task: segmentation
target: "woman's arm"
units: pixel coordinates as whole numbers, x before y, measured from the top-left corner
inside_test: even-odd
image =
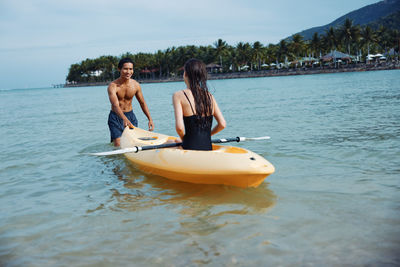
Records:
[[[179,95],[180,92],[175,92],[173,96],[173,103],[175,118],[175,123],[176,131],[182,141],[185,134],[184,130],[183,111]]]
[[[217,122],[217,125],[212,129],[211,134],[212,135],[213,135],[219,132],[225,128],[226,126],[226,122],[224,118],[214,97],[212,97],[213,101],[213,105],[214,109],[213,111],[213,115]]]

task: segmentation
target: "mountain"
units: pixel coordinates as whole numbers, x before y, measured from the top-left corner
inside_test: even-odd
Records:
[[[368,24],[371,28],[376,29],[377,29],[381,26],[384,26],[385,28],[392,29],[396,29],[400,31],[400,10],[397,11],[387,16],[380,18],[377,20]]]
[[[343,16],[328,24],[323,26],[315,27],[302,31],[298,33],[304,37],[304,40],[310,40],[316,31],[319,35],[324,34],[331,27],[335,28],[342,26],[346,19],[352,20],[354,25],[359,25],[364,26],[369,25],[374,28],[378,28],[380,25],[384,25],[385,27],[399,29],[400,31],[400,22],[399,24],[400,16],[400,0],[385,0],[361,8],[357,10],[351,12]]]

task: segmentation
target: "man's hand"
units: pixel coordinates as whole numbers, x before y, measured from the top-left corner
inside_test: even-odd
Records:
[[[149,120],[148,124],[149,130],[149,131],[153,131],[154,129],[154,124],[152,120]]]
[[[124,120],[124,127],[128,126],[129,128],[133,129],[134,127],[132,123],[128,120]]]

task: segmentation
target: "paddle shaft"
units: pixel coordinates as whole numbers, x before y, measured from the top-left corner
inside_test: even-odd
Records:
[[[135,146],[137,149],[136,153],[140,151],[147,150],[157,149],[162,148],[167,148],[180,146],[183,144],[181,142],[177,143],[172,143],[157,145],[141,146],[143,147]],[[236,138],[218,139],[212,139],[211,142],[213,143],[217,143],[236,142],[244,141],[243,138],[239,137],[234,137]]]
[[[237,141],[236,142],[244,141],[240,138],[242,137],[236,137],[232,138],[228,138],[224,139],[225,138],[217,139],[212,139],[212,141],[210,142],[215,143],[220,143],[233,142]]]
[[[134,152],[135,153],[139,152],[140,151],[157,149],[175,147],[183,145],[180,141],[179,143],[168,143],[159,145],[137,146],[112,151],[95,153],[90,153],[91,155],[102,156],[121,154]],[[211,143],[218,143],[237,142],[249,140],[261,140],[270,139],[268,138],[270,137],[266,136],[264,137],[250,138],[242,137],[238,137],[223,139],[225,138],[217,139],[212,139]]]
[[[165,148],[174,147],[182,145],[181,141],[180,143],[170,143],[158,145],[153,145],[145,146],[139,147],[141,146],[134,146],[139,150],[135,151],[136,153],[143,150],[150,150],[154,149]]]

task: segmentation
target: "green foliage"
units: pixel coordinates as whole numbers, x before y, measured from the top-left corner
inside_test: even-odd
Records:
[[[360,50],[364,56],[369,53],[386,52],[393,48],[398,54],[400,41],[399,30],[386,28],[382,25],[376,29],[369,24],[365,27],[355,26],[351,20],[347,19],[340,27],[327,29],[324,34],[314,33],[311,40],[304,40],[303,35],[295,34],[291,40],[283,39],[277,44],[270,44],[266,46],[259,42],[249,43],[239,42],[233,47],[220,38],[211,46],[197,46],[191,45],[169,48],[163,51],[159,50],[155,53],[142,53],[132,54],[128,52],[119,57],[111,56],[104,56],[94,59],[87,59],[79,63],[71,65],[67,77],[67,82],[78,82],[76,83],[110,81],[119,77],[119,72],[117,68],[118,62],[121,58],[128,57],[134,61],[134,79],[160,78],[159,79],[182,75],[184,63],[191,58],[197,58],[208,64],[212,63],[221,65],[223,72],[246,70],[260,70],[263,63],[267,64],[290,61],[297,61],[305,56],[319,57],[333,50],[338,50],[349,54],[360,55]],[[248,67],[243,68],[246,64]]]

